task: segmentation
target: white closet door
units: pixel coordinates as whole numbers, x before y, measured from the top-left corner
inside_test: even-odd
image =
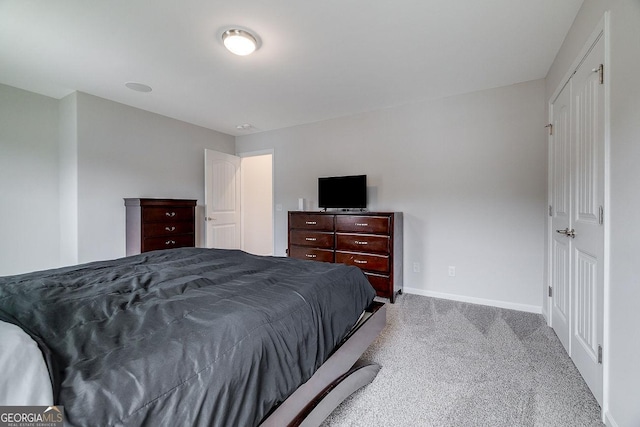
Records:
[[[605,107],[603,69],[604,57],[604,38],[600,35],[551,106],[553,131],[550,143],[551,238],[549,247],[550,279],[552,288],[551,309],[551,325],[597,400],[602,405],[603,389],[602,349],[604,322],[604,254],[605,232],[603,222],[605,191]]]
[[[572,113],[574,138],[573,161],[573,196],[572,225],[575,230],[575,237],[572,243],[572,274],[571,285],[573,293],[572,302],[573,319],[571,341],[571,357],[598,401],[602,404],[602,388],[603,372],[598,353],[603,341],[604,255],[604,230],[602,214],[604,203],[604,137],[604,89],[601,66],[604,62],[604,41],[601,36],[572,78]]]
[[[553,297],[551,301],[552,321],[552,327],[569,355],[570,347],[571,315],[570,309],[571,297],[571,240],[567,234],[571,227],[571,140],[571,81],[569,81],[552,105],[552,121],[551,162],[552,220],[552,232],[550,244],[551,256],[551,284],[553,291]]]

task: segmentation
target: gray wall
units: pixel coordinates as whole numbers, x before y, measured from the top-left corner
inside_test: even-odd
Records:
[[[197,199],[200,206],[204,205],[204,149],[207,148],[231,154],[235,154],[235,138],[229,135],[82,93],[77,93],[78,153],[78,261],[83,262],[125,256],[125,228],[123,197],[178,198]],[[204,229],[200,207],[197,225],[197,244],[203,244]]]
[[[274,148],[274,201],[284,209],[275,212],[275,255],[284,255],[287,243],[287,210],[297,210],[298,198],[306,198],[308,207],[317,209],[317,177],[331,175],[366,174],[368,180],[369,210],[404,211],[404,284],[408,291],[431,295],[504,303],[511,307],[539,311],[541,306],[540,289],[543,283],[544,229],[546,209],[546,146],[544,106],[544,81],[540,80],[521,84],[343,118],[236,138],[236,149],[239,153]],[[448,277],[448,266],[456,266],[457,277]],[[413,272],[414,263],[420,264],[420,272]]]
[[[5,275],[58,266],[59,261],[58,166],[57,136],[58,132],[58,102],[54,99],[0,84],[0,275]]]
[[[0,276],[96,260],[125,256],[125,240],[124,197],[192,198],[198,200],[200,218],[204,201],[204,148],[235,154],[235,142],[232,136],[81,93],[74,93],[60,101],[0,84],[0,205],[2,214],[0,224]],[[197,242],[202,244],[204,233],[203,227],[197,227]]]
[[[605,301],[605,326],[607,338],[605,342],[605,356],[608,360],[605,373],[605,398],[604,407],[608,425],[623,427],[640,425],[640,366],[637,361],[640,350],[640,311],[637,306],[640,299],[640,283],[637,264],[640,251],[640,228],[637,222],[640,209],[640,169],[637,164],[640,159],[640,47],[640,3],[636,0],[585,0],[583,5],[546,79],[547,102],[606,10],[610,10],[611,35],[610,66],[609,70],[610,90],[610,282]]]
[[[77,93],[73,93],[60,101],[59,114],[59,144],[58,148],[59,160],[59,190],[60,232],[60,265],[71,265],[78,262],[78,168],[77,101]]]

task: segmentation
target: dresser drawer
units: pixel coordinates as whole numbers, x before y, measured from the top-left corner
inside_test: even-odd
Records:
[[[300,230],[292,230],[290,235],[291,245],[318,247],[316,248],[334,249],[334,234],[330,232],[323,232]]]
[[[336,251],[336,263],[341,263],[349,265],[353,265],[365,270],[387,273],[389,270],[389,257],[382,255],[367,254],[351,252]]]
[[[161,249],[167,249],[185,247],[190,247],[194,246],[194,234],[182,234],[184,235],[168,236],[145,238],[143,241],[143,252]]]
[[[165,222],[146,223],[143,225],[144,235],[145,238],[160,236],[168,236],[189,233],[194,233],[194,226],[193,222],[177,222],[169,221]]]
[[[355,234],[338,233],[336,236],[336,250],[351,251],[372,252],[386,254],[390,253],[390,236]]]
[[[142,219],[143,223],[150,222],[168,222],[189,221],[193,221],[193,209],[189,207],[144,207],[142,213]]]
[[[314,248],[310,248],[295,246],[291,246],[289,256],[293,258],[311,260],[325,262],[334,262],[334,254],[333,250],[320,249]]]
[[[343,215],[337,215],[336,220],[336,232],[356,232],[380,234],[389,234],[390,230],[390,218],[385,216],[365,216]]]
[[[294,213],[296,214],[290,214],[289,219],[289,228],[294,229],[302,229],[324,231],[333,231],[334,225],[334,215],[302,214]]]
[[[391,280],[389,276],[383,275],[373,274],[365,272],[365,276],[366,276],[370,283],[380,296],[389,297],[393,290],[391,288]]]

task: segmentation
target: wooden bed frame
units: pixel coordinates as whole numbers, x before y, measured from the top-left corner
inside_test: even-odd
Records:
[[[357,390],[373,381],[380,368],[378,364],[363,364],[357,361],[384,328],[386,324],[386,308],[384,304],[374,301],[367,309],[363,318],[352,330],[348,336],[338,345],[332,354],[307,382],[302,385],[284,401],[271,412],[261,423],[260,427],[294,427],[299,426],[308,427],[319,426],[334,409],[347,397]]]

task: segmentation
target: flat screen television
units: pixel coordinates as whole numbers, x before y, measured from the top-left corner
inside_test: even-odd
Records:
[[[318,179],[318,203],[320,208],[362,209],[366,208],[367,202],[366,175],[355,175],[351,176],[327,177],[322,177]]]

